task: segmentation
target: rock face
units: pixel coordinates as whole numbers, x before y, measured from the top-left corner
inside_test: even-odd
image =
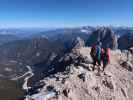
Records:
[[[132,55],[133,53],[133,48],[132,46],[129,50]]]
[[[84,40],[79,37],[77,37],[76,40],[75,39],[72,45],[72,48],[75,49],[77,49],[85,46],[85,44]]]
[[[133,47],[133,34],[131,33],[127,33],[129,34],[126,34],[120,37],[118,41],[119,45],[119,48],[122,49],[128,49],[132,47]]]
[[[80,27],[82,28],[78,27],[80,28],[71,28],[57,29],[55,30],[42,33],[41,32],[42,36],[41,34],[42,37],[44,35],[47,36],[49,40],[56,41],[60,41],[60,43],[64,44],[67,49],[70,49],[72,46],[73,41],[78,37],[79,37],[86,41],[91,33],[96,29],[92,27]]]
[[[0,58],[1,62],[3,60],[9,60],[11,59],[18,60],[27,64],[32,65],[36,64],[37,63],[42,62],[46,60],[51,57],[52,53],[58,54],[57,53],[57,52],[59,53],[63,52],[62,50],[64,49],[62,44],[58,43],[57,41],[53,42],[52,42],[45,38],[39,37],[35,38],[21,40],[10,42],[1,46],[0,47]]]
[[[117,43],[117,37],[113,31],[109,28],[105,27],[101,27],[99,28],[91,34],[87,42],[87,45],[91,46],[93,44],[99,41],[101,42],[103,47],[110,47],[112,49],[117,49],[118,44]]]
[[[76,49],[69,53],[64,56],[64,57],[58,62],[63,61],[62,68],[65,68],[61,71],[60,71],[53,75],[40,80],[40,83],[45,83],[44,87],[38,88],[36,89],[36,93],[30,94],[25,97],[29,100],[39,100],[36,98],[41,98],[44,100],[72,100],[133,100],[133,94],[132,96],[133,90],[133,56],[130,52],[129,55],[131,56],[126,56],[127,54],[118,50],[114,51],[111,50],[111,60],[110,64],[106,67],[104,72],[100,71],[100,73],[96,72],[98,71],[97,66],[96,67],[94,71],[91,70],[92,68],[90,53],[90,48],[86,47],[83,47]],[[49,91],[48,87],[52,87]],[[100,66],[100,69],[102,69],[102,66]]]

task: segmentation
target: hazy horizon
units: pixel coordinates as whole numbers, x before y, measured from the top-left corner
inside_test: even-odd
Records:
[[[67,28],[65,29],[70,28],[79,28],[88,26],[89,27],[95,27],[93,28],[100,27],[108,27],[121,28],[119,27],[128,28],[133,28],[133,26],[119,25],[94,25],[96,26],[92,25],[81,25],[79,26],[68,26],[60,27],[62,26],[54,27],[44,27],[46,26],[39,27],[33,26],[35,27],[30,26],[26,27],[27,26],[21,27],[16,27],[18,26],[14,27],[1,27],[0,25],[0,29],[27,29],[27,30],[31,29],[32,30],[41,29],[45,30],[43,29],[47,30],[56,29],[60,29]]]

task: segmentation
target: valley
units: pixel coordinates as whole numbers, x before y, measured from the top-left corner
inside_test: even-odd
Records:
[[[22,85],[21,81],[15,81],[3,79],[0,79],[0,99],[3,100],[17,100],[21,99],[24,94],[25,94],[21,87],[23,87],[20,85]]]

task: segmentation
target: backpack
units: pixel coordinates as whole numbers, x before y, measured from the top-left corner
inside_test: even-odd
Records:
[[[96,55],[96,46],[94,44],[91,48],[90,56],[91,55],[93,57],[97,56]]]

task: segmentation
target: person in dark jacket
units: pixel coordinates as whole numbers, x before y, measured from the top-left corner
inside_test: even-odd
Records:
[[[96,64],[98,64],[98,69],[99,71],[100,69],[99,65],[100,67],[101,65],[101,43],[99,42],[96,44],[98,45],[94,45],[92,46],[90,54],[93,60],[93,71],[95,68]]]
[[[93,61],[92,65],[93,63],[93,71],[95,69],[96,61],[96,45],[94,45],[96,44],[92,45],[90,54]]]

